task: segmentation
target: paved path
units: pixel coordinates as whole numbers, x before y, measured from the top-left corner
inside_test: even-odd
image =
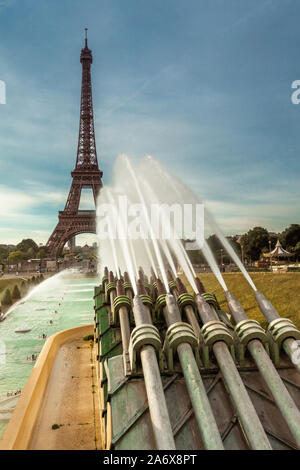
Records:
[[[78,339],[61,347],[55,360],[47,388],[44,400],[29,448],[36,450],[44,449],[55,450],[94,450],[99,448],[99,413],[95,378],[96,370],[93,364],[93,355],[89,342]],[[58,425],[58,429],[52,429],[52,425]]]

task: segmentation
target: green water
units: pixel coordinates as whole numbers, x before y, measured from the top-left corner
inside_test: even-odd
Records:
[[[45,281],[36,288],[28,299],[16,306],[0,325],[0,400],[6,397],[7,391],[23,389],[35,363],[32,359],[32,354],[38,355],[46,340],[42,338],[43,333],[48,337],[56,332],[73,327],[93,323],[93,297],[94,287],[97,283],[97,278],[80,277],[69,272],[64,272]],[[15,329],[20,327],[32,328],[30,332],[24,333],[16,333]],[[8,422],[0,419],[0,438],[7,423]]]

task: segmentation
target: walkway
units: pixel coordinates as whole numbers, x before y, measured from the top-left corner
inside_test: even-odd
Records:
[[[81,338],[66,344],[61,347],[55,360],[52,372],[49,381],[44,400],[29,448],[35,450],[94,450],[99,448],[99,412],[95,379],[95,371],[92,350],[89,343]]]

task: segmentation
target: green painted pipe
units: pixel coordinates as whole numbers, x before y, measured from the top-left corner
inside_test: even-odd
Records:
[[[255,294],[256,299],[259,305],[261,311],[269,323],[278,318],[280,318],[280,315],[271,303],[262,293],[257,291]],[[295,361],[293,360],[295,352],[294,343],[295,345],[295,340],[292,338],[287,338],[282,342],[282,346],[285,352],[290,359],[297,371],[300,373],[300,362],[295,363]]]
[[[162,383],[155,350],[152,345],[146,345],[141,348],[140,355],[144,377],[147,396],[152,427],[156,443],[157,450],[175,450],[176,448],[173,435]],[[136,326],[139,326],[145,324],[149,324],[148,315],[140,297],[136,295],[133,299],[133,310]]]
[[[257,339],[253,339],[247,343],[247,347],[269,389],[276,403],[282,414],[287,425],[295,439],[296,444],[300,447],[300,413],[297,407],[281,379],[273,363],[269,357],[261,341]],[[231,293],[227,292],[226,296],[230,310],[236,323],[249,319],[240,303]],[[277,312],[275,310],[272,305],[268,310],[269,314],[270,315],[266,316],[269,321],[276,319]],[[266,300],[263,304],[265,308],[269,308],[269,302]],[[291,338],[287,338],[288,343],[293,340]]]
[[[260,421],[258,417],[255,409],[237,369],[230,353],[228,347],[224,341],[216,341],[212,347],[214,354],[227,387],[233,403],[243,427],[251,448],[255,450],[272,450],[271,446]],[[203,298],[198,293],[195,298],[198,312],[204,324],[215,319],[215,313]]]
[[[231,355],[226,344],[221,341],[216,341],[213,346],[213,351],[225,381],[228,387],[229,392],[250,445],[253,450],[273,450],[266,435],[263,427],[258,417],[253,404],[250,399],[243,382],[237,370]]]
[[[293,358],[296,351],[296,348],[299,348],[299,346],[293,338],[288,338],[283,341],[282,346],[285,352],[291,360],[292,361],[294,366],[300,375],[300,360],[296,362],[295,361]],[[297,357],[299,354],[298,352]]]
[[[187,343],[182,343],[177,346],[177,351],[185,381],[191,401],[196,419],[205,449],[210,450],[224,450],[223,444],[206,392],[194,355],[191,345]],[[181,321],[181,316],[173,295],[166,294],[166,307],[163,309],[165,318],[168,326]]]
[[[145,385],[147,395],[152,426],[157,448],[157,450],[176,450],[174,439],[167,407],[157,360],[156,353],[153,347],[149,345],[146,345],[141,348],[140,356],[144,375]]]
[[[184,374],[186,384],[193,408],[196,420],[201,434],[201,436],[205,449],[210,450],[225,450],[222,441],[211,407],[198,367],[195,360],[194,354],[190,345],[186,343],[183,343],[177,346],[177,350],[183,374]]]
[[[257,366],[273,396],[275,401],[283,416],[299,448],[300,448],[300,413],[297,407],[286,388],[272,362],[265,350],[262,344],[259,340],[251,340],[247,346]]]

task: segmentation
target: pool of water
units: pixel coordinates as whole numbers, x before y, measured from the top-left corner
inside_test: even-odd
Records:
[[[65,271],[45,281],[32,291],[31,295],[16,305],[8,314],[5,320],[0,323],[0,411],[2,408],[2,418],[0,412],[0,438],[8,422],[7,415],[3,409],[7,407],[11,408],[15,406],[18,398],[6,401],[7,392],[23,389],[34,365],[36,357],[40,352],[45,342],[47,337],[59,331],[73,327],[93,323],[93,297],[94,287],[97,283],[97,278],[80,277],[73,272]],[[32,330],[26,333],[15,333],[16,328],[27,328]]]

